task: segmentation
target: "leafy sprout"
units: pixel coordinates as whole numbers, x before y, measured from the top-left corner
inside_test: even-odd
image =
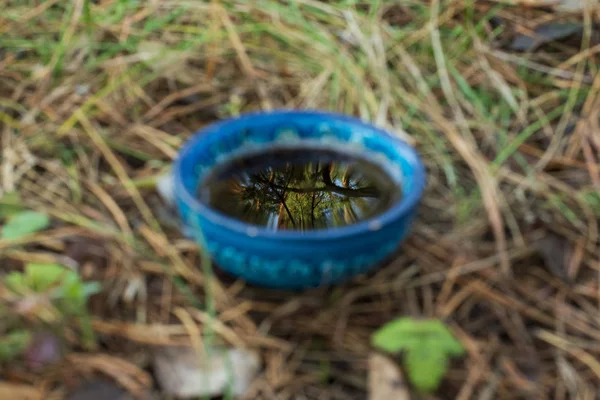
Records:
[[[372,343],[376,348],[389,353],[404,353],[403,363],[410,380],[417,389],[423,392],[431,392],[436,390],[447,370],[449,357],[463,355],[465,350],[461,343],[456,339],[448,328],[440,320],[417,320],[407,317],[403,317],[390,322],[382,327],[372,335]]]
[[[0,361],[7,361],[12,359],[24,352],[31,340],[31,333],[26,330],[20,329],[11,331],[1,336],[0,337]]]
[[[64,318],[74,318],[79,320],[85,347],[91,348],[95,346],[95,338],[87,310],[87,301],[90,296],[100,291],[100,285],[95,282],[87,283],[82,281],[77,273],[59,264],[50,264],[30,263],[25,266],[25,272],[13,272],[5,276],[3,282],[6,287],[16,295],[25,297],[31,293],[46,294],[56,308]]]

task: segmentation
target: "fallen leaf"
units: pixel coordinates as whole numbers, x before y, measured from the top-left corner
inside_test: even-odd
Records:
[[[598,5],[598,0],[556,0],[552,2],[556,5],[556,9],[566,11],[583,11],[586,7],[586,3],[589,4],[590,9]],[[550,3],[550,0],[544,0],[549,3]]]
[[[79,386],[66,397],[67,400],[133,400],[133,397],[119,386],[112,382],[107,380],[98,380],[86,382]]]
[[[87,263],[91,263],[97,267],[106,267],[109,251],[107,245],[103,240],[84,236],[74,237],[69,243],[66,250],[65,255],[76,263],[79,268],[81,268]]]
[[[233,396],[242,396],[247,390],[259,370],[260,362],[258,354],[254,351],[242,349],[213,349],[211,355],[198,353],[188,347],[164,347],[156,350],[154,357],[154,371],[160,386],[165,394],[183,399],[196,398],[204,396],[217,396],[225,393],[230,389]]]
[[[546,266],[552,274],[564,281],[569,281],[569,276],[568,269],[569,261],[573,253],[573,249],[570,243],[562,237],[551,232],[548,232],[545,236],[536,243],[536,247]]]
[[[172,173],[169,173],[157,179],[157,185],[156,187],[159,194],[162,198],[167,204],[168,206],[173,207],[175,204],[174,185],[174,181]]]
[[[548,7],[552,7],[557,10],[564,11],[572,12],[583,11],[586,7],[586,3],[589,4],[589,8],[591,9],[598,5],[598,0],[517,0],[515,4],[520,4],[526,6]]]
[[[376,353],[372,353],[369,358],[369,372],[368,387],[369,393],[368,400],[411,400],[410,392],[401,370],[391,359],[383,355]]]
[[[194,78],[190,75],[191,71],[188,67],[187,62],[192,53],[189,51],[174,50],[169,48],[167,44],[157,41],[143,41],[138,46],[138,54],[139,58],[147,63],[150,68],[168,78],[174,79],[182,83],[190,85],[194,83]]]
[[[519,35],[515,38],[510,46],[511,49],[517,51],[531,51],[543,44],[557,40],[564,39],[572,35],[583,31],[583,25],[579,23],[564,23],[552,22],[538,26],[533,32],[533,36],[524,34]]]

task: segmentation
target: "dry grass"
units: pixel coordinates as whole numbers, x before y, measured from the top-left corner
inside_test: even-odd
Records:
[[[388,320],[403,315],[440,317],[449,322],[469,351],[466,359],[454,364],[437,399],[596,399],[600,377],[600,269],[598,227],[600,216],[600,108],[599,39],[591,21],[600,19],[600,10],[565,17],[546,10],[482,2],[438,1],[359,2],[351,1],[146,1],[20,1],[0,1],[0,80],[1,194],[17,190],[27,206],[53,216],[52,229],[17,242],[0,242],[2,271],[14,270],[33,260],[75,263],[84,278],[103,282],[104,292],[92,299],[91,310],[101,345],[98,354],[80,354],[76,336],[70,335],[70,359],[52,372],[33,373],[18,365],[2,366],[2,376],[57,398],[79,378],[98,372],[113,377],[130,390],[153,389],[147,352],[152,345],[189,344],[199,348],[214,335],[215,341],[260,349],[265,366],[248,399],[364,399],[370,334]],[[393,131],[419,149],[428,167],[429,184],[418,223],[397,259],[373,273],[341,286],[300,293],[284,293],[249,287],[217,273],[217,280],[205,275],[199,248],[180,236],[154,188],[155,178],[163,173],[186,138],[211,121],[244,111],[284,107],[322,108],[357,115]],[[513,53],[506,44],[514,35],[559,18],[583,23],[581,39],[543,46],[532,54]]]

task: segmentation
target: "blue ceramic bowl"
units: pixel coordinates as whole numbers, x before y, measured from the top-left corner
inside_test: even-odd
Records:
[[[394,252],[409,231],[425,186],[425,172],[422,162],[413,148],[386,132],[349,116],[313,111],[278,111],[265,113],[254,113],[216,123],[200,131],[182,148],[174,168],[174,194],[179,212],[187,231],[206,247],[216,264],[231,274],[256,285],[284,289],[304,289],[341,282],[371,269]],[[402,198],[389,209],[375,217],[351,225],[307,232],[270,230],[264,227],[246,224],[223,214],[200,202],[195,195],[198,186],[209,170],[232,157],[267,149],[271,146],[292,147],[299,144],[358,154],[380,164],[402,188]]]

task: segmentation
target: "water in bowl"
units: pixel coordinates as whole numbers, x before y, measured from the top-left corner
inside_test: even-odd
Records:
[[[268,228],[275,231],[284,230],[307,231],[325,229],[350,225],[380,215],[401,199],[401,188],[381,166],[364,158],[331,150],[299,147],[272,149],[264,152],[236,158],[215,168],[199,185],[197,194],[200,201],[220,212],[243,222]]]

